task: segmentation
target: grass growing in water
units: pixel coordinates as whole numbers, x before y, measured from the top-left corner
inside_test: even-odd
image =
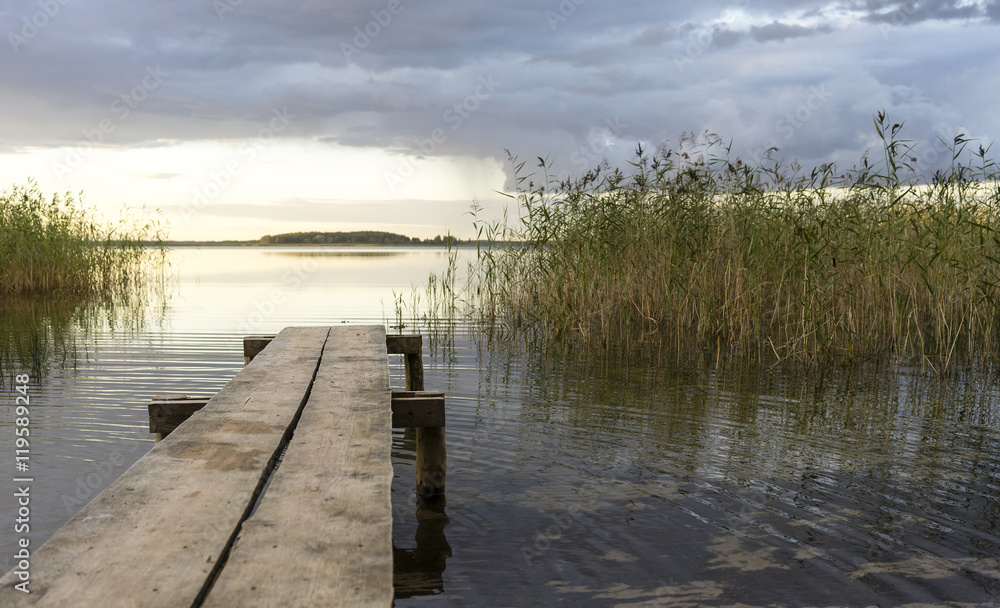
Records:
[[[762,361],[777,360],[819,365],[911,357],[942,371],[960,355],[994,355],[1000,299],[1000,190],[996,163],[988,158],[989,148],[965,154],[969,141],[960,135],[954,138],[951,170],[937,173],[930,184],[919,185],[912,143],[899,138],[900,128],[880,112],[873,122],[883,143],[882,158],[840,173],[830,164],[804,173],[800,166],[766,162],[756,167],[729,158],[729,150],[716,136],[684,139],[676,152],[662,147],[651,155],[639,148],[629,176],[604,165],[577,179],[559,182],[547,175],[546,161],[540,159],[541,176],[525,175],[525,163],[511,157],[518,187],[513,197],[520,220],[511,227],[505,217],[493,223],[475,222],[480,238],[489,241],[474,266],[468,295],[476,315],[494,335],[529,336],[550,343],[575,343],[592,348],[669,352],[679,356],[698,352]]]
[[[70,194],[46,198],[32,181],[26,186],[14,186],[0,195],[0,296],[34,295],[57,293],[84,295],[109,295],[128,289],[146,278],[151,252],[163,253],[162,247],[148,248],[147,243],[162,243],[163,232],[157,223],[146,218],[124,214],[117,224],[105,225],[96,218],[94,212],[82,206],[81,201]]]

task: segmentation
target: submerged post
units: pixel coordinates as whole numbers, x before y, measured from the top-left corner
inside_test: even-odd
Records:
[[[444,496],[445,490],[447,460],[444,427],[416,428],[416,493],[424,499]]]
[[[444,427],[425,427],[416,429],[416,493],[424,499],[440,496],[445,493],[447,459]],[[405,366],[408,391],[424,391],[424,373],[421,350],[416,353],[405,355],[406,359]]]
[[[414,429],[416,440],[416,493],[423,498],[427,499],[445,495],[447,460],[444,426],[439,427],[419,427]],[[404,364],[406,391],[424,391],[424,371],[422,361],[422,339],[421,335],[407,336],[387,336],[387,347],[390,354],[404,354]]]

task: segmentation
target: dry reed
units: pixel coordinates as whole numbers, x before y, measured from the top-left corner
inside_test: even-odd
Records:
[[[578,179],[559,182],[547,176],[547,161],[539,159],[540,176],[526,174],[525,164],[510,156],[516,178],[517,220],[475,221],[480,238],[487,242],[473,267],[466,297],[476,316],[492,334],[582,344],[590,348],[669,351],[679,356],[695,351],[761,361],[786,361],[822,365],[911,357],[940,371],[949,368],[958,356],[993,355],[998,336],[998,282],[1000,278],[1000,201],[997,167],[983,147],[965,155],[969,141],[960,135],[954,138],[952,167],[920,185],[911,143],[899,138],[901,124],[892,124],[881,111],[873,121],[884,146],[882,159],[840,173],[830,164],[805,172],[798,166],[767,162],[754,166],[729,158],[729,149],[715,136],[685,139],[677,152],[661,147],[651,155],[639,147],[629,175],[604,165]]]

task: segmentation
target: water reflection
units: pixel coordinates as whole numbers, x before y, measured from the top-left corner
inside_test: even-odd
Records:
[[[369,248],[365,247],[345,248],[314,248],[299,248],[272,250],[263,250],[265,256],[303,257],[364,258],[389,258],[411,256],[422,254],[427,250],[417,251],[400,248]]]
[[[992,606],[999,599],[1000,439],[997,432],[996,377],[989,371],[967,370],[946,382],[921,375],[918,370],[844,371],[820,377],[772,370],[720,370],[699,366],[618,366],[555,358],[528,351],[479,350],[453,339],[427,363],[427,383],[449,394],[449,544],[456,549],[444,574],[442,603],[464,605],[554,605],[802,605],[937,604],[945,599]],[[412,605],[404,596],[396,606]]]
[[[446,511],[447,500],[443,497],[428,501],[418,498],[415,513],[416,528],[410,547],[393,545],[394,567],[394,586],[396,599],[404,599],[418,596],[437,595],[445,592],[443,575],[447,565],[447,559],[453,555],[444,532],[450,521]]]
[[[414,444],[401,433],[393,435],[393,536],[397,566],[397,607],[428,601],[459,606],[883,605],[963,603],[975,607],[1000,604],[1000,383],[995,372],[961,368],[946,382],[924,376],[919,369],[845,370],[818,377],[769,369],[717,368],[697,362],[587,362],[569,354],[504,348],[460,327],[425,339],[425,385],[448,394],[448,502],[418,506],[414,492]],[[253,323],[253,333],[274,333],[288,325],[382,321],[378,303],[446,266],[447,258],[434,252],[380,257],[289,255],[247,248],[179,252],[180,278],[174,295],[116,311],[68,305],[0,306],[0,353],[45,373],[45,385],[32,387],[33,423],[33,543],[41,541],[151,446],[145,405],[153,394],[213,394],[242,367],[240,323]],[[12,491],[0,492],[0,520],[13,521]],[[0,452],[12,454],[11,420],[3,419]],[[310,259],[317,264],[297,286],[283,283],[288,273],[306,269]],[[0,555],[13,555],[10,530],[0,533]],[[394,387],[402,387],[402,365],[391,362]]]
[[[75,367],[79,357],[86,357],[93,336],[107,332],[123,332],[135,334],[163,324],[174,288],[172,283],[164,281],[133,288],[112,296],[88,299],[60,294],[34,298],[10,297],[0,300],[0,388],[4,385],[5,379],[12,374],[29,372],[36,382],[44,380],[50,368],[71,369]]]

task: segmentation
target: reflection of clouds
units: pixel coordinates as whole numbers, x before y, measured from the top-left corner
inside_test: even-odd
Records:
[[[723,536],[718,538],[706,548],[713,553],[717,556],[709,561],[708,569],[730,568],[739,570],[743,572],[751,572],[773,568],[789,570],[791,566],[777,562],[773,554],[778,549],[774,547],[767,547],[747,549],[739,538],[732,536]]]
[[[993,558],[989,559],[971,558],[946,558],[934,556],[918,556],[894,562],[873,562],[862,565],[850,575],[857,580],[872,574],[895,574],[919,579],[934,580],[944,579],[972,572],[995,582],[1000,580],[1000,560]]]
[[[616,601],[613,605],[619,608],[652,608],[661,606],[688,607],[701,606],[718,599],[725,592],[727,585],[718,581],[698,581],[680,584],[671,579],[667,581],[660,581],[658,586],[649,588],[625,584],[618,584],[603,588],[592,587],[584,585],[573,585],[565,581],[553,581],[550,585],[557,593],[567,595],[579,594],[587,597]]]

